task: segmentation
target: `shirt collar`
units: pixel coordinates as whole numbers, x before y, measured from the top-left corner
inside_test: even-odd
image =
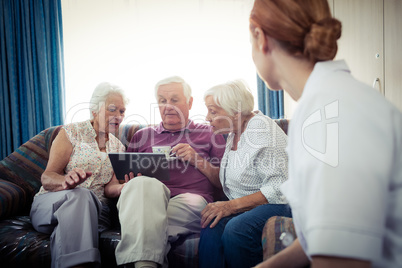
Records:
[[[314,67],[313,72],[316,73],[324,73],[336,71],[345,71],[350,72],[350,71],[345,61],[343,60],[329,60],[331,61],[327,61],[317,62]]]
[[[155,129],[158,134],[160,134],[166,132],[186,132],[186,131],[190,132],[194,130],[195,129],[195,125],[193,121],[190,118],[188,121],[188,124],[183,128],[179,130],[173,131],[168,130],[163,127],[163,122],[160,123]]]
[[[303,98],[303,96],[306,96],[310,90],[314,88],[314,84],[318,81],[321,81],[322,79],[326,79],[326,76],[339,71],[347,72],[351,73],[345,61],[343,60],[329,60],[331,61],[327,61],[317,62],[314,67],[312,72],[307,80],[301,97],[298,102],[300,102]]]
[[[97,135],[95,130],[92,125],[90,120],[88,120],[86,121],[87,129],[88,131],[90,135],[91,135],[95,138]]]
[[[343,71],[351,73],[345,61],[343,60],[329,60],[331,61],[327,61],[317,62],[314,67],[313,70],[308,79],[305,87],[307,87],[308,86],[310,81],[315,81],[313,80],[319,79],[326,76],[327,75],[337,71]]]

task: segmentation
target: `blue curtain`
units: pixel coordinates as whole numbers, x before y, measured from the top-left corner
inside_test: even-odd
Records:
[[[284,103],[283,90],[278,91],[274,91],[269,89],[261,78],[257,74],[257,80],[258,100],[258,104],[259,110],[265,114],[273,119],[280,119],[284,118]]]
[[[45,128],[63,123],[65,110],[63,55],[62,18],[61,0],[0,0],[0,84],[1,88],[0,97],[0,140],[1,160],[25,142]]]

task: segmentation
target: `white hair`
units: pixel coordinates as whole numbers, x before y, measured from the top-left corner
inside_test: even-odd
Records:
[[[103,105],[105,104],[107,98],[112,94],[119,94],[123,99],[124,104],[127,105],[129,101],[124,92],[123,89],[116,85],[112,84],[108,82],[103,82],[98,85],[97,86],[93,92],[90,102],[90,118],[93,119],[93,112],[98,113]]]
[[[158,101],[158,90],[160,86],[169,84],[174,83],[180,83],[182,86],[184,95],[186,98],[188,104],[190,100],[192,92],[191,93],[191,88],[184,79],[178,76],[173,76],[166,78],[159,81],[155,86],[155,96]]]
[[[243,115],[249,115],[253,111],[254,107],[254,98],[249,88],[246,83],[242,80],[234,80],[226,83],[215,86],[207,90],[204,95],[204,101],[208,96],[212,96],[216,104],[225,110],[228,114],[232,116],[240,112]]]

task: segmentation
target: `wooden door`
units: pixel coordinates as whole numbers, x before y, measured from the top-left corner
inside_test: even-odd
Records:
[[[369,85],[374,86],[383,93],[384,91],[384,74],[383,23],[383,0],[333,0],[333,9],[334,17],[338,19],[342,22],[342,35],[338,43],[338,51],[336,59],[345,59],[354,77],[359,80]]]
[[[384,0],[384,33],[385,71],[385,97],[393,103],[402,111],[402,16],[402,0]]]

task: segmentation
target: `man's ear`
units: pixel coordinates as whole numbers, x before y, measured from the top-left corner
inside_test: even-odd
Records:
[[[189,103],[189,110],[191,110],[193,101],[193,97],[190,97],[189,101],[188,105]]]

